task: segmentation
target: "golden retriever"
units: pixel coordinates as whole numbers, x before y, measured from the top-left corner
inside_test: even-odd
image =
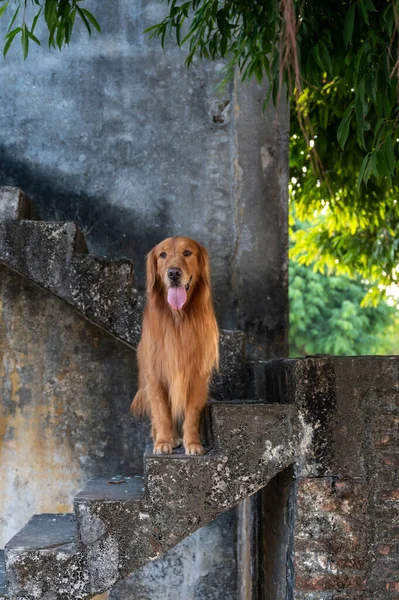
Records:
[[[214,368],[218,368],[219,350],[219,335],[211,295],[209,261],[207,251],[200,243],[185,237],[171,237],[156,245],[146,258],[147,302],[144,314],[142,336],[138,347],[139,389],[132,403],[132,412],[137,415],[151,415],[152,433],[155,454],[168,454],[181,443],[178,426],[182,424],[183,442],[186,454],[200,455],[204,453],[199,431],[201,413],[207,401],[209,380]]]

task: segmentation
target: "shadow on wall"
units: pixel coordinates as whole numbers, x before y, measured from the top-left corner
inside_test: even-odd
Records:
[[[137,288],[144,289],[145,273],[145,256],[155,244],[170,235],[171,207],[167,198],[151,199],[151,220],[145,215],[145,211],[137,211],[133,205],[128,210],[120,205],[109,204],[105,196],[89,196],[84,191],[77,192],[72,181],[70,188],[56,183],[65,178],[55,170],[27,160],[19,160],[3,148],[0,148],[0,185],[21,187],[31,198],[41,219],[46,220],[74,220],[85,233],[90,252],[99,256],[111,255],[116,258],[126,257],[134,261]]]

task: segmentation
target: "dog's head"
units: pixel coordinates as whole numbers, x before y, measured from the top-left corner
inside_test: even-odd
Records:
[[[200,289],[209,288],[209,263],[207,251],[203,245],[189,238],[183,237],[172,237],[166,239],[153,248],[147,256],[147,292],[150,297],[156,294],[164,294],[170,307],[174,310],[182,310],[184,306],[188,306],[194,294],[198,294]]]

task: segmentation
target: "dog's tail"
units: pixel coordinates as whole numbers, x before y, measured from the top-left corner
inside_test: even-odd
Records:
[[[150,408],[146,399],[145,394],[142,389],[139,389],[136,394],[132,402],[130,409],[132,413],[136,416],[140,417],[145,416],[150,416]]]

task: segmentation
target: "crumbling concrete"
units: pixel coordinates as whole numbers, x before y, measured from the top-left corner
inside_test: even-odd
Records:
[[[0,549],[0,600],[7,600],[8,595],[7,588],[6,574],[4,556],[4,551]]]
[[[279,557],[279,570],[288,587],[303,598],[320,590],[320,600],[326,590],[350,592],[353,598],[363,590],[379,600],[383,598],[383,590],[395,591],[396,566],[389,553],[396,541],[397,525],[393,524],[391,506],[397,495],[397,429],[399,357],[321,358],[283,360],[265,365],[265,385],[275,401],[277,389],[281,403],[247,402],[215,402],[210,404],[212,432],[208,454],[201,457],[189,457],[179,451],[169,456],[156,456],[146,451],[144,477],[103,479],[90,482],[75,499],[76,535],[72,538],[75,526],[72,515],[59,518],[70,519],[66,536],[63,527],[48,538],[38,517],[6,546],[6,561],[12,598],[65,600],[71,592],[79,600],[104,591],[128,573],[151,561],[217,515],[268,484],[272,478],[290,466],[298,481],[298,509],[296,521],[281,530],[283,546],[275,539],[272,543]],[[342,447],[347,436],[355,450],[353,467]],[[39,525],[34,538],[32,543],[32,530]],[[293,502],[292,492],[285,497]],[[328,447],[321,442],[329,439]]]
[[[394,555],[398,526],[394,504],[397,500],[397,433],[399,357],[310,358],[259,362],[246,362],[242,333],[225,332],[221,338],[222,376],[216,376],[211,388],[217,398],[242,399],[238,402],[212,403],[207,455],[193,458],[177,452],[171,456],[155,456],[146,451],[144,477],[120,477],[91,481],[75,500],[75,515],[38,515],[7,544],[6,556],[9,589],[2,595],[14,600],[59,600],[88,598],[111,587],[121,577],[155,559],[205,523],[264,486],[283,470],[296,476],[297,486],[285,492],[289,508],[272,512],[281,520],[289,519],[289,527],[280,527],[270,546],[276,550],[276,568],[287,583],[281,587],[281,578],[265,591],[271,596],[282,589],[298,598],[359,597],[364,593],[376,600],[396,595],[398,573]],[[73,223],[45,223],[9,218],[27,214],[27,200],[17,191],[6,191],[6,215],[0,226],[0,260],[29,280],[60,297],[102,328],[113,324],[100,298],[116,302],[115,285],[123,307],[133,301],[126,290],[135,290],[119,262],[102,263],[86,254],[84,238]],[[1,415],[0,423],[5,440],[16,434],[11,422],[29,406],[29,370],[24,371],[30,336],[24,333],[23,344],[13,337],[16,355],[16,371],[3,373],[6,415]],[[15,304],[3,293],[5,337],[14,326],[7,307]],[[61,432],[65,424],[57,411],[52,418]],[[124,341],[133,347],[140,328]],[[278,480],[268,486],[271,505]],[[2,285],[7,285],[10,272],[3,268]],[[93,345],[100,343],[95,335],[89,337]],[[242,402],[246,396],[263,400]],[[298,499],[294,523],[294,498]],[[119,322],[126,328],[122,311]]]
[[[134,268],[131,260],[110,260],[89,255],[84,235],[74,223],[54,223],[24,220],[24,216],[31,214],[32,208],[27,196],[17,188],[0,188],[0,262],[34,283],[66,302],[89,321],[110,333],[133,348],[137,346],[141,333],[142,315],[146,297],[134,287]],[[220,371],[213,379],[211,391],[213,397],[218,399],[248,397],[249,383],[251,377],[250,366],[245,362],[244,333],[239,331],[220,331]]]
[[[31,281],[65,301],[90,321],[110,332],[120,339],[135,347],[140,337],[142,312],[144,304],[144,296],[134,288],[133,263],[127,260],[112,261],[83,254],[85,243],[83,235],[74,223],[53,223],[34,221],[2,221],[0,225],[0,261]]]
[[[33,216],[33,209],[29,198],[21,189],[14,187],[0,187],[0,220],[16,220],[27,219],[32,220]]]
[[[235,542],[234,538],[235,530],[235,511],[228,511],[223,513],[206,526],[201,528],[160,557],[134,572],[130,576],[119,581],[109,593],[109,600],[118,600],[132,598],[138,598],[142,600],[153,600],[157,599],[168,600],[216,600],[220,597],[219,590],[223,590],[223,600],[237,600],[240,570],[233,568],[237,560],[242,564],[235,555]]]
[[[211,406],[214,442],[213,448],[205,455],[197,459],[180,453],[169,456],[154,456],[147,452],[145,459],[145,479],[124,477],[91,481],[75,500],[76,528],[72,515],[34,517],[24,529],[6,545],[6,560],[11,598],[22,596],[34,600],[64,600],[69,594],[79,600],[109,589],[117,580],[157,557],[191,533],[266,484],[277,473],[299,458],[297,451],[301,434],[294,406],[283,406],[254,403],[227,404],[216,403]]]
[[[398,581],[397,544],[399,537],[399,524],[397,508],[399,481],[399,357],[325,357],[272,361],[265,365],[266,385],[270,399],[282,398],[297,405],[301,421],[312,440],[307,453],[307,460],[297,465],[296,517],[292,527],[293,571],[287,571],[295,598],[302,600],[323,600],[331,598],[387,600],[398,597]]]

